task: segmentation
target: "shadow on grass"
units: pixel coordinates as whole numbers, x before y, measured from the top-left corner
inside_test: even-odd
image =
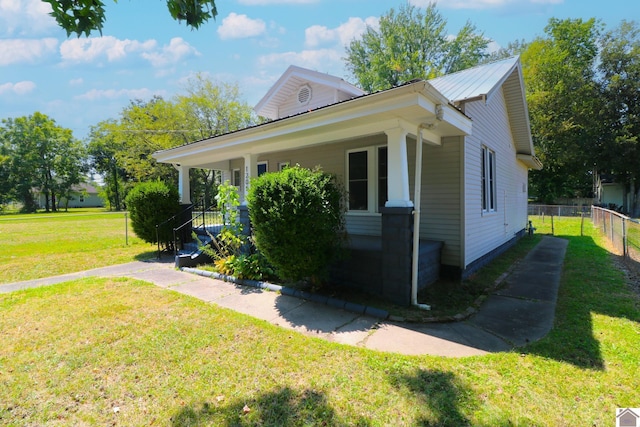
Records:
[[[462,413],[462,408],[466,407],[471,413],[479,404],[477,399],[471,390],[460,382],[453,373],[420,369],[415,375],[407,375],[403,372],[399,375],[390,374],[390,381],[393,386],[407,388],[410,393],[414,395],[420,406],[425,408],[420,412],[429,412],[429,419],[423,417],[415,421],[414,425],[423,426],[465,426],[470,425],[470,420]]]
[[[237,400],[229,404],[204,402],[195,406],[187,406],[180,409],[171,419],[171,425],[175,427],[213,425],[224,426],[250,425],[271,426],[288,426],[309,425],[336,426],[346,424],[344,420],[340,420],[333,409],[329,406],[323,393],[308,389],[301,392],[286,387],[275,391],[261,395],[256,398],[245,400]],[[363,426],[369,425],[368,420],[361,419],[348,421]]]
[[[556,310],[555,324],[550,333],[543,339],[523,349],[523,353],[529,353],[569,363],[581,368],[600,370],[605,369],[598,338],[594,333],[592,314],[596,313],[612,317],[631,319],[636,322],[640,321],[640,315],[632,298],[629,298],[629,291],[621,271],[612,264],[611,253],[596,244],[592,237],[585,236],[556,236],[569,240],[566,254]]]
[[[481,423],[476,420],[470,419],[466,414],[473,414],[480,410],[484,404],[479,396],[467,385],[452,373],[442,371],[419,369],[415,374],[409,375],[404,371],[397,374],[389,373],[389,381],[395,388],[404,388],[412,395],[420,409],[421,415],[409,425],[427,427],[454,426],[495,427],[511,427],[515,425],[539,425],[535,421],[523,415],[519,415],[519,419],[515,422],[509,418],[510,414],[498,414],[493,416],[491,420]]]
[[[158,258],[158,253],[155,249],[150,251],[146,251],[135,255],[134,258],[138,261],[150,261],[167,262],[174,261],[174,257],[173,253],[161,252],[160,258]]]

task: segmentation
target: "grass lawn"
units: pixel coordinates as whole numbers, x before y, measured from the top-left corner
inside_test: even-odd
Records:
[[[0,215],[0,284],[40,278],[58,274],[62,274],[148,258],[155,256],[155,246],[146,243],[135,236],[128,219],[128,245],[126,233],[124,212],[110,213],[102,209],[69,209],[69,212]]]
[[[461,426],[614,426],[616,407],[640,407],[639,369],[640,363],[640,300],[627,286],[623,273],[616,269],[604,243],[588,221],[581,237],[578,219],[555,222],[555,234],[569,239],[554,328],[546,338],[519,351],[460,359],[403,356],[338,345],[309,337],[142,282],[128,279],[87,279],[41,288],[0,295],[0,425],[231,426]],[[543,233],[546,225],[533,223]]]

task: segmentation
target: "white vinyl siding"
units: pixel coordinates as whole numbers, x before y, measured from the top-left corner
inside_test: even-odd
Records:
[[[465,236],[463,268],[513,238],[516,233],[524,228],[526,221],[526,186],[527,168],[516,159],[516,152],[509,123],[503,94],[501,89],[485,102],[481,101],[471,102],[465,105],[465,113],[473,119],[473,134],[466,137],[464,157],[465,172],[464,209],[466,213],[464,228]],[[495,154],[495,173],[494,212],[483,211],[482,168],[481,154],[484,146]]]
[[[305,83],[304,85],[308,86],[311,90],[311,97],[308,103],[301,105],[298,101],[298,87],[287,100],[282,102],[279,107],[279,117],[286,117],[328,105],[339,101],[337,90],[328,86],[312,83]]]
[[[426,145],[423,149],[423,169],[422,184],[420,238],[444,242],[441,262],[446,265],[461,266],[461,198],[460,193],[462,185],[461,163],[462,147],[464,143],[464,137],[443,138],[441,146],[432,146]],[[413,153],[414,144],[410,144],[409,147]],[[411,177],[416,169],[412,167]]]
[[[266,161],[270,164],[278,164],[282,162],[288,162],[292,165],[298,164],[303,167],[310,168],[321,166],[324,171],[335,175],[340,185],[347,186],[346,177],[346,152],[371,147],[376,147],[386,144],[386,135],[382,134],[326,145],[321,145],[300,150],[290,150],[266,154],[259,157],[258,161]],[[347,213],[345,220],[348,233],[353,234],[377,236],[381,235],[381,214],[373,212],[357,213]]]

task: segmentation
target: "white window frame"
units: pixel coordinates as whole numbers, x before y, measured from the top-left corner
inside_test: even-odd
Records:
[[[285,161],[283,162],[279,162],[278,165],[278,171],[280,172],[289,167],[290,166],[290,162],[289,161]]]
[[[240,169],[232,169],[231,174],[231,185],[238,187],[242,186],[241,185],[241,174]],[[237,172],[237,176],[236,178],[236,174]]]
[[[387,147],[386,143],[381,145],[370,146],[347,150],[345,156],[345,163],[346,169],[345,173],[347,186],[347,192],[350,178],[349,175],[349,155],[353,153],[362,152],[367,152],[367,209],[361,210],[356,210],[348,209],[348,214],[366,214],[379,213],[378,201],[379,197],[379,193],[378,184],[379,180],[378,171],[378,158],[379,148]],[[390,172],[387,171],[387,178]]]
[[[268,163],[268,161],[260,161],[262,162],[257,162],[256,166],[257,168],[256,172],[256,176],[260,176],[261,175],[259,172],[259,167],[263,165],[265,166],[265,171],[262,173],[266,173],[269,172]]]
[[[496,162],[496,152],[483,144],[481,151],[481,205],[483,213],[497,212]]]

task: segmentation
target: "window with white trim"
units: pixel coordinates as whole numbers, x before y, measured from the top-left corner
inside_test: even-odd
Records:
[[[257,165],[257,176],[260,176],[265,173],[268,172],[268,162],[266,161],[262,161],[264,162],[258,162]]]
[[[384,207],[388,197],[387,182],[387,146],[379,146],[377,147],[369,147],[362,149],[347,151],[347,163],[348,207],[350,212],[379,212],[380,207]]]
[[[494,151],[483,145],[482,150],[482,155],[481,159],[482,163],[481,183],[482,201],[482,212],[493,212],[497,209],[496,200],[496,155]]]
[[[240,187],[241,183],[240,181],[241,179],[240,169],[234,169],[232,170],[231,181],[231,185],[238,187]]]

